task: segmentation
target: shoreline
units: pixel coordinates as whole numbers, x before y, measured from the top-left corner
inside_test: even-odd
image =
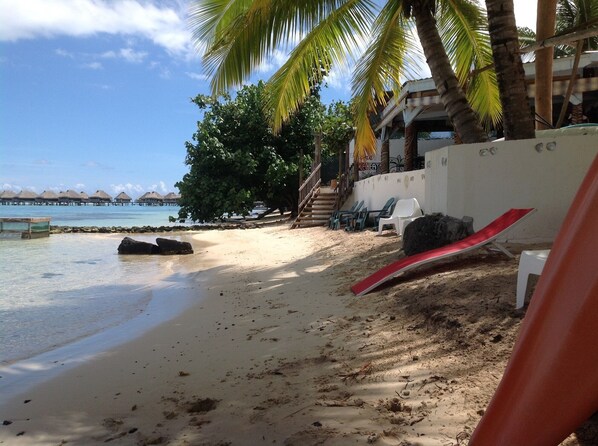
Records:
[[[11,423],[0,428],[0,444],[48,446],[57,444],[174,445],[189,444],[211,446],[267,444],[301,445],[322,444],[338,446],[352,443],[390,445],[465,445],[500,380],[525,311],[514,310],[517,261],[494,253],[477,252],[418,271],[364,297],[355,299],[348,286],[399,256],[400,241],[392,234],[377,237],[371,232],[350,233],[314,228],[292,231],[278,226],[256,231],[205,231],[192,235],[201,248],[197,249],[195,283],[205,298],[177,316],[133,340],[33,388],[0,407],[0,418]],[[584,444],[573,435],[562,444],[569,446]],[[508,246],[516,255],[529,246]]]
[[[167,274],[148,286],[147,292],[151,295],[146,306],[138,314],[123,322],[80,337],[63,345],[59,345],[28,358],[11,361],[0,365],[0,407],[12,398],[39,384],[49,381],[64,372],[103,355],[110,350],[142,336],[148,331],[180,315],[198,299],[203,299],[194,288],[192,279],[178,277],[174,274]]]

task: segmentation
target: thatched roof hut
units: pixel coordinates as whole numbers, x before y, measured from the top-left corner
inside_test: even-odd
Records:
[[[141,204],[145,204],[152,205],[161,204],[163,201],[163,196],[160,194],[154,191],[150,192],[147,192],[137,199],[137,202]]]
[[[112,201],[112,197],[102,190],[97,190],[96,192],[92,194],[89,198],[89,202],[94,203],[109,203]]]
[[[81,198],[82,202],[86,203],[89,202],[89,196],[86,192],[82,191],[79,194]]]
[[[179,201],[182,195],[171,192],[169,193],[163,197],[163,202],[166,204],[178,204]]]
[[[36,199],[38,195],[34,192],[30,191],[22,190],[17,194],[16,193],[15,200],[18,202],[34,202]]]
[[[17,194],[17,193],[11,190],[4,190],[0,192],[0,202],[5,203],[9,202],[13,202]]]
[[[37,198],[37,202],[38,201],[45,204],[54,204],[58,203],[59,199],[59,198],[58,194],[52,191],[48,191],[46,190],[40,194]]]
[[[58,194],[60,204],[61,203],[67,203],[65,204],[74,203],[80,203],[82,200],[82,196],[81,198],[80,194],[73,190],[68,189],[66,192],[62,191]]]
[[[132,198],[123,191],[124,192],[120,192],[115,198],[114,201],[117,203],[130,203],[132,200]]]

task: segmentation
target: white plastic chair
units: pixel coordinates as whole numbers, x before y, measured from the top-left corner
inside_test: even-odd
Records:
[[[417,199],[413,198],[407,199],[399,199],[395,205],[395,207],[391,216],[386,218],[380,218],[378,228],[378,234],[381,234],[384,226],[389,225],[394,226],[396,232],[398,236],[402,235],[404,227],[410,222],[422,216],[423,214]]]
[[[517,283],[516,306],[517,309],[522,308],[524,304],[529,276],[531,274],[539,275],[543,272],[544,265],[551,250],[527,250],[522,252],[520,257]]]

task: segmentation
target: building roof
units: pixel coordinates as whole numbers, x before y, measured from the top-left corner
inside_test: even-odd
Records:
[[[11,190],[2,190],[4,191],[0,192],[0,199],[12,199],[16,197],[17,193]]]
[[[16,196],[17,199],[21,199],[28,200],[37,198],[38,195],[34,192],[25,190],[21,190]]]
[[[407,125],[413,121],[445,123],[448,119],[432,78],[424,79],[407,81],[402,86],[400,94],[390,99],[384,109],[380,114],[380,121],[376,125],[375,130],[378,131],[392,124],[394,120],[402,121]],[[553,97],[562,97],[567,88],[573,65],[574,56],[555,59],[553,65]],[[598,90],[598,77],[578,77],[575,82],[575,92],[581,93]],[[535,98],[535,62],[523,63],[528,89],[529,98]],[[587,67],[598,67],[598,52],[591,51],[582,54],[578,69],[580,73]]]
[[[58,200],[59,196],[55,192],[51,191],[44,191],[37,197],[44,200]]]
[[[102,190],[98,190],[90,196],[90,199],[111,200],[112,200],[112,197]]]
[[[138,201],[147,200],[162,200],[164,197],[160,194],[154,191],[150,192],[147,192],[140,197],[139,196]]]
[[[70,189],[65,192],[62,191],[58,194],[60,199],[78,200],[82,199],[81,195],[75,191]]]
[[[115,198],[115,200],[132,200],[132,198],[123,191],[124,192],[120,192]]]

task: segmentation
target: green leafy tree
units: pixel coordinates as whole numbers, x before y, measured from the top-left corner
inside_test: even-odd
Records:
[[[353,77],[354,115],[356,130],[356,153],[360,156],[375,153],[375,138],[368,115],[387,100],[386,92],[390,89],[398,93],[402,80],[410,73],[409,68],[414,66],[411,56],[416,52],[416,34],[419,39],[444,106],[455,128],[464,142],[475,142],[487,139],[478,117],[499,120],[500,103],[493,70],[478,70],[473,78],[470,71],[489,65],[492,59],[484,12],[476,0],[389,0],[380,8],[372,0],[316,0],[305,2],[289,0],[195,0],[191,8],[191,24],[196,42],[204,48],[204,66],[212,78],[212,92],[217,93],[240,84],[277,48],[293,45],[288,59],[269,81],[271,107],[273,114],[274,130],[278,129],[310,94],[310,76],[314,75],[313,67],[323,63],[323,70],[314,73],[318,76],[348,62],[355,67]],[[359,48],[369,39],[370,44],[361,57]],[[301,42],[293,46],[298,36],[302,36]]]
[[[182,219],[188,217],[197,221],[213,221],[228,213],[247,215],[256,201],[263,201],[271,208],[296,208],[297,202],[299,155],[299,147],[312,147],[313,141],[312,125],[319,101],[315,101],[311,108],[307,106],[299,110],[277,136],[271,131],[265,105],[265,90],[263,82],[257,85],[245,86],[239,91],[234,99],[225,94],[221,99],[199,95],[192,100],[204,114],[191,141],[186,142],[187,153],[186,162],[190,170],[176,185],[181,193],[181,209],[179,215]]]

